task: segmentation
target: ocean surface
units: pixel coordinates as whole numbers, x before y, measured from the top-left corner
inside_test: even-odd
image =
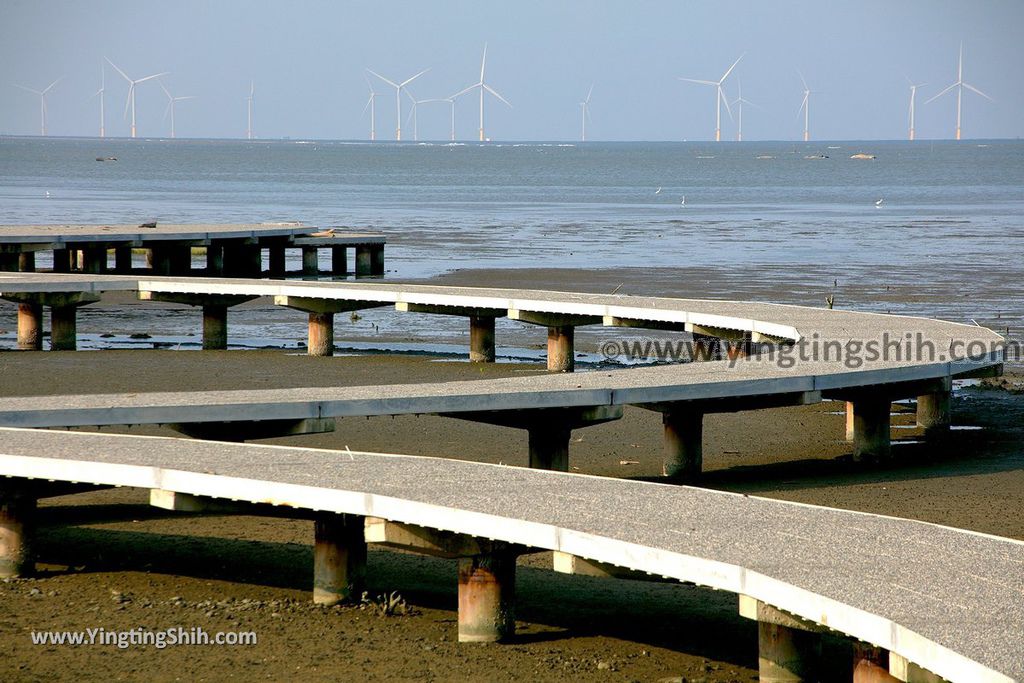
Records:
[[[698,269],[747,273],[747,298],[804,301],[779,281],[838,280],[863,287],[883,274],[888,287],[925,287],[930,295],[873,306],[861,296],[850,305],[964,320],[989,316],[1012,326],[1022,322],[1024,261],[1024,141],[654,143],[370,143],[319,141],[224,141],[0,138],[0,223],[132,223],[155,218],[163,222],[242,222],[293,221],[387,233],[387,277],[420,278],[466,268]],[[116,161],[97,162],[95,157],[116,157]],[[875,159],[850,159],[861,152]]]

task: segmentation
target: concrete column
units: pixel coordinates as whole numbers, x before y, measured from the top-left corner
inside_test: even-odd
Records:
[[[357,276],[365,276],[373,274],[373,256],[370,247],[362,246],[355,247],[356,268],[355,272]]]
[[[941,391],[941,392],[926,394],[917,397],[916,426],[923,428],[927,436],[936,436],[948,432],[951,422],[951,391]]]
[[[67,249],[55,249],[53,252],[53,268],[54,272],[65,273],[70,272],[71,268],[71,252]]]
[[[106,269],[107,251],[105,247],[88,247],[83,250],[85,255],[84,272],[91,274],[98,274],[103,273]]]
[[[269,273],[271,277],[284,277],[286,274],[286,247],[283,245],[275,245],[268,247],[269,267]]]
[[[682,482],[692,482],[699,478],[702,471],[702,447],[703,413],[698,410],[690,408],[680,408],[663,412],[664,440],[665,445],[664,470],[666,475]]]
[[[77,331],[76,320],[77,306],[73,305],[51,306],[51,338],[50,347],[52,351],[69,350],[77,350]]]
[[[759,683],[796,683],[806,681],[811,682],[819,680],[817,675],[818,661],[820,657],[820,635],[813,633],[759,620],[758,625],[759,666]]]
[[[359,600],[365,583],[367,550],[364,534],[364,517],[353,515],[326,514],[314,520],[314,577],[313,600],[316,604],[333,605],[341,602]]]
[[[172,267],[170,250],[167,245],[155,245],[150,250],[150,266],[153,274],[163,276],[171,275]]]
[[[563,326],[548,326],[547,353],[547,370],[551,372],[574,372],[574,327],[570,325]]]
[[[35,260],[35,252],[29,251],[21,252],[18,256],[18,270],[21,272],[35,272],[36,268]]]
[[[211,244],[207,246],[206,263],[207,276],[218,277],[224,275],[224,247],[221,245]]]
[[[36,499],[19,495],[13,492],[0,491],[0,578],[13,578],[31,574],[34,570],[34,560],[31,550],[32,535],[36,505]]]
[[[347,247],[343,246],[336,246],[331,247],[332,275],[344,275],[348,273],[347,260]]]
[[[222,350],[227,348],[227,306],[219,304],[206,304],[202,306],[203,316],[203,350]]]
[[[494,552],[488,554],[459,559],[458,572],[458,642],[498,642],[514,636],[515,626],[514,611],[516,558],[512,553]]]
[[[477,316],[470,316],[470,362],[479,363],[493,363],[495,359],[495,316]]]
[[[318,248],[315,246],[302,246],[302,270],[303,276],[308,276],[315,277],[319,275]]]
[[[21,350],[42,350],[42,305],[37,303],[19,303],[18,308],[17,339],[17,348]]]
[[[313,356],[332,356],[334,344],[333,313],[325,313],[309,312],[307,354]]]
[[[84,249],[76,249],[72,251],[73,256],[72,259],[72,269],[83,273],[85,269],[85,253]]]
[[[385,271],[384,262],[384,246],[382,245],[370,247],[371,269],[371,274],[376,275],[383,275]]]
[[[853,453],[855,461],[879,461],[888,459],[891,451],[890,428],[891,401],[886,398],[870,398],[858,399],[852,402]]]
[[[133,268],[132,261],[132,246],[117,246],[115,249],[115,272],[118,274],[130,274]]]
[[[857,642],[854,646],[852,683],[899,683],[899,679],[889,673],[888,651],[865,643]]]
[[[529,468],[561,471],[568,471],[568,453],[571,430],[568,426],[559,424],[541,424],[528,426],[529,444]]]

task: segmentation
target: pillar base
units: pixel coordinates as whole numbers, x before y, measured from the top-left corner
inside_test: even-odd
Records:
[[[488,554],[460,559],[458,569],[458,642],[498,642],[511,638],[515,631],[514,605],[515,601],[515,577],[516,559],[514,554],[499,551]]]
[[[891,402],[888,397],[859,399],[851,402],[853,456],[856,461],[863,462],[883,461],[888,460],[891,454],[890,426]]]
[[[495,316],[470,316],[470,349],[469,358],[471,363],[494,363],[496,354],[495,345]]]
[[[702,470],[703,413],[696,408],[680,408],[663,412],[664,439],[665,447],[664,470],[665,475],[680,482],[693,482],[699,478]]]
[[[932,437],[939,436],[948,432],[951,425],[951,402],[952,396],[951,391],[943,391],[935,393],[920,395],[917,399],[916,420],[917,426],[924,429],[926,436]]]
[[[552,372],[574,372],[574,326],[550,326],[548,330],[547,353],[547,371]]]
[[[227,305],[208,304],[202,306],[203,314],[203,350],[223,350],[227,348]]]
[[[30,575],[34,570],[34,560],[31,550],[31,540],[37,499],[12,492],[0,491],[0,578],[12,578]]]
[[[42,349],[42,305],[37,303],[19,303],[18,308],[17,339],[17,349],[22,350],[32,350],[37,351]]]
[[[314,522],[314,577],[313,600],[316,604],[331,605],[360,599],[365,583],[367,550],[364,535],[364,518],[356,515],[338,515],[321,515]]]
[[[331,262],[332,274],[337,276],[346,275],[348,271],[347,260],[347,248],[343,246],[335,246],[331,248]]]

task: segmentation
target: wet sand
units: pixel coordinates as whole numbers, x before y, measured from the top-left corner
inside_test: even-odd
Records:
[[[307,522],[249,517],[175,515],[148,507],[141,491],[112,490],[48,500],[44,504],[39,538],[40,578],[0,583],[0,649],[12,655],[4,658],[4,680],[64,680],[87,670],[93,678],[132,680],[205,680],[302,678],[312,680],[566,680],[756,680],[756,626],[736,615],[736,596],[691,587],[561,576],[549,571],[549,554],[524,557],[517,586],[519,635],[512,645],[459,646],[455,641],[455,563],[388,551],[370,553],[370,592],[398,591],[414,609],[410,616],[379,617],[356,607],[324,609],[309,604],[312,526]],[[953,406],[955,425],[983,428],[955,431],[939,444],[911,443],[920,436],[908,407],[894,418],[894,459],[887,467],[867,468],[851,463],[837,404],[709,416],[705,426],[705,486],[912,518],[1024,539],[1024,396],[994,387],[958,390]],[[467,379],[544,372],[540,366],[524,364],[473,365],[418,356],[310,357],[278,351],[183,352],[139,350],[67,353],[0,353],[0,391],[5,395],[346,385]],[[520,465],[526,462],[526,435],[520,431],[434,416],[339,419],[337,432],[265,441],[271,443],[432,455]],[[610,476],[657,478],[661,475],[661,416],[630,407],[621,421],[574,431],[569,464],[577,471]],[[258,646],[226,648],[66,648],[31,646],[30,629],[77,629],[100,626],[107,629],[199,627],[209,630],[253,630],[260,636]],[[520,272],[533,287],[601,290],[616,274],[586,274]],[[651,278],[642,292],[696,295],[668,279]],[[514,285],[510,274],[454,273],[443,280],[484,284],[495,277]],[[841,669],[842,648],[830,643],[831,660]],[[173,434],[168,430],[149,426],[130,433]]]

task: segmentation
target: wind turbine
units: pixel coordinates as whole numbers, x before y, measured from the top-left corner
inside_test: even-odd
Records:
[[[139,79],[133,80],[122,70],[108,58],[105,60],[128,81],[129,85],[128,95],[126,100],[125,115],[126,117],[130,106],[131,112],[131,119],[130,138],[136,138],[136,116],[135,93],[138,84],[147,81],[169,74],[169,72],[164,72],[152,75]]]
[[[41,91],[16,84],[14,85],[21,89],[35,94],[40,96],[41,130],[41,136],[46,136],[46,121],[47,117],[46,94],[64,77],[60,77],[51,83],[51,84]]]
[[[485,44],[483,52],[479,82],[472,85],[457,93],[452,97],[456,97],[469,92],[476,88],[479,88],[480,105],[480,115],[479,140],[482,142],[486,141],[484,125],[484,92],[487,91],[511,108],[513,106],[495,90],[486,84],[484,77],[486,60],[487,45]]]
[[[590,117],[589,109],[589,105],[594,85],[592,84],[585,100],[579,103],[582,109],[582,124],[581,141],[586,142],[586,125],[587,121]]]
[[[367,69],[368,72],[390,85],[396,88],[396,107],[397,111],[396,126],[396,141],[401,141],[401,123],[402,119],[401,102],[401,94],[404,88],[410,83],[428,71],[429,67],[400,83],[397,83],[384,77],[372,70]]]
[[[369,98],[367,102],[364,106],[363,113],[365,113],[368,108],[370,111],[370,141],[375,141],[375,101],[376,93],[369,81],[369,80],[364,77],[370,92]]]
[[[744,53],[731,65],[718,81],[710,81],[679,77],[679,80],[703,85],[714,86],[716,89],[716,119],[715,140],[720,142],[721,138],[720,118],[721,106],[724,103],[731,119],[731,113],[728,100],[725,96],[722,85],[727,78],[746,53]]]
[[[163,118],[166,118],[169,111],[170,117],[170,136],[173,140],[175,137],[175,102],[184,100],[195,99],[195,96],[184,96],[174,97],[162,82],[159,82],[161,87],[168,98],[168,105]]]
[[[911,90],[909,108],[909,140],[915,140],[915,108],[916,92],[919,87],[923,87],[927,83],[915,84],[910,82],[908,77],[908,83],[910,83],[910,92]]]
[[[253,140],[253,120],[254,98],[254,83],[251,79],[250,84],[250,94],[246,97],[247,103],[247,140]]]
[[[101,61],[101,87],[92,97],[99,97],[100,105],[100,119],[99,136],[101,139],[105,137],[105,107],[104,103],[105,95],[105,69]]]
[[[406,122],[408,123],[410,119],[413,123],[413,141],[418,141],[418,105],[427,102],[441,101],[439,100],[418,100],[406,89],[406,93],[412,103],[412,107]]]
[[[737,121],[738,125],[737,132],[737,142],[742,141],[743,111],[743,105],[746,104],[762,110],[760,106],[742,97],[741,81],[738,81],[738,95],[737,99],[733,101],[733,105],[738,105],[738,110]]]
[[[956,131],[955,140],[961,140],[962,104],[962,99],[963,89],[966,88],[994,102],[995,100],[971,85],[963,81],[963,45],[961,41],[960,47],[958,69],[958,80],[925,102],[925,105],[935,100],[955,88],[957,88],[957,114]]]
[[[798,71],[804,88],[803,93],[803,99],[798,111],[798,116],[801,110],[804,114],[804,126],[803,139],[805,142],[809,141],[809,97],[814,91],[810,90],[801,72]]]

